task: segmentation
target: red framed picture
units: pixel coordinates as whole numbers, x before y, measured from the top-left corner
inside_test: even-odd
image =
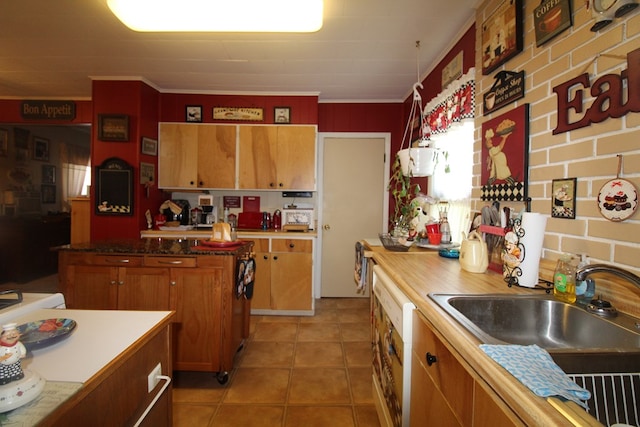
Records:
[[[529,133],[529,105],[525,104],[506,113],[487,121],[482,124],[482,164],[481,179],[482,187],[481,200],[525,201],[527,194]]]

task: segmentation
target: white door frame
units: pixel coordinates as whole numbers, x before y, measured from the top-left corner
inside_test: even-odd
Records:
[[[316,252],[316,264],[314,281],[317,285],[314,290],[314,298],[317,299],[321,298],[321,293],[322,279],[321,275],[322,267],[323,213],[321,208],[323,199],[324,150],[325,138],[348,138],[352,139],[365,138],[384,138],[385,142],[384,178],[384,186],[381,190],[384,194],[382,207],[383,211],[382,230],[387,230],[388,221],[389,199],[387,192],[387,184],[389,179],[391,140],[391,134],[387,132],[370,133],[350,132],[328,132],[324,133],[318,133],[318,172],[317,193],[318,197],[316,203],[319,208],[317,214],[317,232],[318,232]],[[363,239],[369,237],[377,237],[375,236],[362,236]]]

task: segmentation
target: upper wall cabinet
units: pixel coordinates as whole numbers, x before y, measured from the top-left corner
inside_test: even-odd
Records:
[[[296,126],[286,125],[284,126],[239,126],[239,189],[292,190],[299,190],[314,191],[316,187],[316,126]]]
[[[216,125],[173,123],[160,123],[159,128],[159,139],[158,184],[160,188],[190,189],[207,188],[235,189],[236,173],[236,133],[237,127],[233,125]]]

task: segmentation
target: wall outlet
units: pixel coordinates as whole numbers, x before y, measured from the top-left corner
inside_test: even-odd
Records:
[[[162,375],[162,372],[161,363],[158,363],[150,373],[149,372],[148,379],[148,392],[151,392],[156,386],[159,382],[159,380],[158,376]]]

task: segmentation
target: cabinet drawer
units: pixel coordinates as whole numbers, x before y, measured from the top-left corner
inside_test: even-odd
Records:
[[[68,264],[73,265],[92,265],[124,267],[133,266],[143,266],[143,256],[121,255],[101,255],[81,253],[70,253],[67,259]]]
[[[253,250],[256,252],[269,252],[269,239],[253,239],[254,245]]]
[[[436,386],[447,400],[457,417],[461,420],[463,425],[471,425],[471,411],[469,411],[473,404],[473,392],[474,380],[443,342],[436,336],[423,316],[416,310],[413,316],[413,350],[417,356]],[[429,365],[428,357],[433,362]]]
[[[196,257],[184,257],[162,256],[146,256],[144,262],[145,266],[152,267],[190,268],[197,267]]]
[[[307,253],[312,253],[312,240],[292,239],[272,239],[272,245],[271,252],[284,252]]]

